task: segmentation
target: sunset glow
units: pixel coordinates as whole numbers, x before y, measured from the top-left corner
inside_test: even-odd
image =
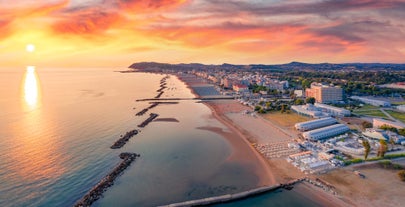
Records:
[[[24,97],[27,108],[32,109],[36,108],[38,101],[39,92],[38,91],[38,83],[36,74],[35,69],[35,67],[31,66],[28,66],[26,72],[24,82],[23,81],[24,87]]]
[[[110,0],[104,1],[98,0],[78,1],[52,0],[36,1],[19,0],[11,2],[0,1],[0,42],[2,66],[19,65],[27,59],[22,52],[36,53],[31,59],[37,66],[50,65],[77,66],[124,66],[137,61],[154,61],[174,63],[185,62],[221,63],[225,62],[240,63],[284,63],[293,61],[314,62],[405,62],[405,27],[402,23],[405,1],[401,0],[388,1],[360,0],[326,1],[249,1],[157,0],[136,1]],[[25,46],[27,51],[21,51]],[[40,52],[34,49],[41,48]],[[35,41],[35,46],[30,42]]]

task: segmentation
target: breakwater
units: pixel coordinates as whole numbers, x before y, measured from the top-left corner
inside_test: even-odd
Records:
[[[101,198],[102,194],[106,191],[108,187],[112,186],[114,184],[114,180],[129,166],[130,166],[133,161],[135,161],[135,159],[141,155],[138,154],[125,152],[127,153],[122,153],[118,156],[122,159],[123,159],[121,163],[117,166],[107,175],[95,186],[78,201],[74,206],[77,207],[85,207],[89,206],[96,201]]]
[[[138,127],[142,127],[142,128],[146,126],[151,122],[157,117],[160,115],[153,113],[151,113],[149,119],[148,117],[145,121],[138,125]]]
[[[130,138],[138,134],[138,130],[132,130],[127,132],[126,133],[126,134],[116,141],[110,148],[113,149],[117,149],[123,147]]]
[[[144,109],[143,109],[137,113],[136,112],[136,116],[141,116],[145,114],[146,112],[155,107],[161,104],[177,104],[180,102],[150,102],[151,105],[148,107]]]
[[[144,115],[147,111],[159,105],[161,103],[156,102],[152,102],[150,106],[140,111],[136,114],[136,116],[140,116]]]
[[[280,188],[284,188],[290,190],[292,185],[293,186],[296,182],[297,183],[302,181],[306,179],[304,178],[300,179],[297,179],[287,183],[283,184],[279,184],[271,186],[266,186],[253,189],[233,194],[229,194],[218,196],[200,199],[170,204],[169,205],[159,206],[162,207],[181,207],[200,206],[204,206],[222,203],[225,203],[237,200],[245,199],[246,198],[264,193],[276,190]]]
[[[164,91],[161,91],[158,95],[153,98],[158,99],[164,94]]]

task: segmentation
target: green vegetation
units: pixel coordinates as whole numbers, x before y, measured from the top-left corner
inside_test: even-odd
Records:
[[[390,160],[383,160],[379,162],[380,166],[381,166],[386,169],[390,169],[399,170],[404,168],[401,165],[392,163]]]
[[[300,99],[296,99],[294,102],[295,105],[303,105],[305,103],[304,100]]]
[[[306,99],[306,103],[309,103],[314,104],[316,100],[315,99],[314,97],[307,97]]]
[[[353,164],[360,163],[364,162],[364,160],[359,158],[354,158],[356,159],[346,160],[345,159],[344,163],[346,166],[349,165]]]
[[[405,128],[403,129],[398,129],[387,125],[383,125],[379,128],[381,129],[391,131],[403,136],[405,136]]]
[[[396,119],[397,119],[402,122],[405,123],[405,113],[395,112],[397,111],[386,110],[386,112]]]
[[[376,161],[380,160],[389,159],[387,160],[403,157],[405,157],[405,153],[400,153],[402,154],[394,154],[386,155],[383,157],[376,157],[370,158],[366,160],[361,159],[359,158],[347,160],[344,161],[344,164],[347,165],[359,163],[366,162]],[[336,159],[338,159],[337,157]]]
[[[362,106],[361,106],[360,110],[369,110],[376,109],[380,109],[380,107],[375,106],[367,104],[366,104]]]
[[[401,181],[405,181],[405,170],[402,170],[398,172],[398,175]]]
[[[370,128],[372,128],[372,123],[365,121],[363,121],[362,124],[363,129]]]
[[[371,148],[369,142],[367,140],[363,140],[362,143],[364,147],[365,151],[364,160],[367,160],[367,158],[370,152]]]
[[[380,146],[377,152],[377,157],[384,157],[384,156],[388,149],[387,142],[384,140],[381,139],[379,140]]]
[[[405,105],[405,101],[401,101],[403,102],[392,102],[392,105]]]
[[[356,111],[352,112],[360,115],[372,116],[384,118],[388,119],[388,118],[384,113],[379,110],[368,110],[370,111],[366,110],[368,111],[358,110],[354,110]]]

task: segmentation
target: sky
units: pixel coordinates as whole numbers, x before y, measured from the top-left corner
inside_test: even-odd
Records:
[[[175,63],[183,63],[197,62],[211,64],[233,63],[238,64],[260,63],[265,64],[276,64],[297,61],[313,63],[329,62],[334,63],[363,62],[380,62],[405,63],[405,0],[226,0],[67,0],[0,0],[0,66],[22,66],[27,65],[68,67],[73,66],[127,66],[133,62],[148,61]],[[32,44],[36,47],[34,52],[25,51],[28,44]]]

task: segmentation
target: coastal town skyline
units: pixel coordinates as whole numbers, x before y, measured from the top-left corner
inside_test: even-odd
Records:
[[[38,2],[19,0],[11,3],[0,1],[0,27],[3,32],[0,37],[2,66],[24,66],[28,65],[47,66],[124,66],[135,61],[152,61],[174,63],[187,62],[199,62],[209,64],[231,63],[238,64],[260,63],[265,64],[277,64],[295,61],[313,63],[329,62],[334,63],[364,62],[403,63],[405,53],[404,26],[401,22],[405,5],[405,1],[376,1],[368,0],[356,1],[352,0],[336,1],[218,1],[184,0],[132,1],[95,0],[83,1],[49,0]],[[28,52],[24,49],[29,45],[35,45],[35,52]]]

